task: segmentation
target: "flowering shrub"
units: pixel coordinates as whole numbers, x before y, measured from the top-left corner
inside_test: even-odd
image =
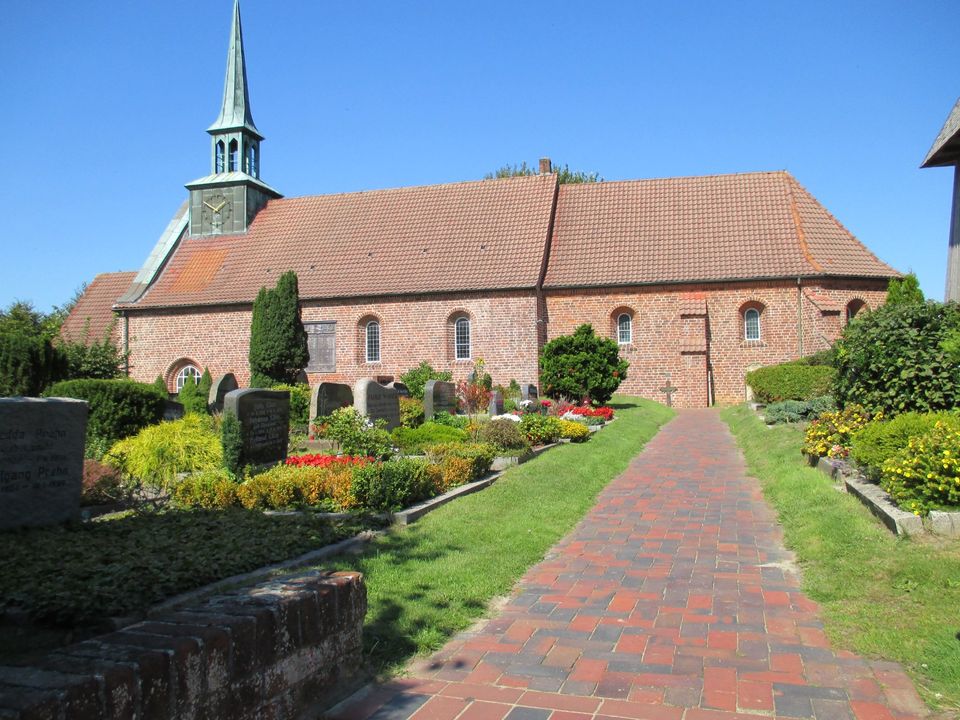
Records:
[[[614,410],[608,406],[592,407],[588,406],[572,407],[570,411],[571,413],[588,417],[600,417],[606,422],[611,421],[614,417]]]
[[[850,405],[840,411],[825,412],[811,422],[806,431],[803,452],[816,457],[827,456],[832,458],[845,457],[849,451],[853,434],[868,424],[873,419],[878,420],[883,416],[879,414],[873,418],[861,405]]]
[[[366,457],[345,455],[341,456],[325,454],[303,454],[305,455],[293,456],[286,458],[286,465],[295,466],[327,467],[341,465],[362,465],[371,460],[371,458]]]
[[[925,434],[910,438],[907,447],[884,462],[881,480],[881,485],[901,507],[918,515],[925,514],[937,506],[960,506],[960,418],[938,420],[931,431]]]
[[[565,439],[569,439],[574,442],[581,442],[586,440],[589,436],[590,432],[587,426],[580,422],[568,420],[560,420],[560,425],[561,437]]]
[[[527,414],[522,416],[519,426],[520,431],[531,444],[537,445],[555,442],[561,436],[561,420],[552,416],[544,416],[533,414]]]

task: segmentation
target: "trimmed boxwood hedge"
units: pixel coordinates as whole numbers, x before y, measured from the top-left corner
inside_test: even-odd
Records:
[[[747,374],[746,382],[753,390],[758,401],[768,403],[789,400],[811,400],[812,398],[829,394],[836,371],[831,367],[823,365],[809,365],[797,363],[787,363],[757,369]]]
[[[85,400],[90,404],[87,428],[88,437],[95,436],[111,443],[137,433],[146,426],[160,422],[163,416],[166,397],[155,386],[124,379],[110,380],[87,379],[63,381],[53,384],[43,395],[47,397],[66,397]]]

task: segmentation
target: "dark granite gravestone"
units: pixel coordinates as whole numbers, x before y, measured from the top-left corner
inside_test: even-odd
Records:
[[[539,404],[539,399],[537,386],[532,384],[521,384],[521,401],[530,401],[537,405]]]
[[[354,406],[357,411],[374,421],[381,419],[386,422],[386,429],[392,430],[400,425],[399,397],[396,390],[380,384],[368,378],[358,380],[354,387]]]
[[[256,389],[241,389],[227,393],[224,400],[224,412],[233,412],[239,420],[242,440],[242,464],[260,465],[281,462],[286,458],[288,442],[290,408],[289,391],[280,391]]]
[[[399,397],[411,397],[410,391],[407,386],[403,383],[398,381],[387,383],[387,387],[392,388],[396,390]]]
[[[88,407],[85,401],[66,398],[0,398],[0,531],[21,527],[51,525],[79,517],[79,506],[83,477],[84,452]]]
[[[173,421],[183,418],[185,413],[185,408],[183,404],[177,401],[167,399],[164,404],[163,421]]]
[[[431,420],[436,413],[443,411],[452,414],[456,413],[457,407],[456,386],[450,382],[435,380],[430,380],[425,384],[424,395],[425,422]]]
[[[491,394],[488,409],[490,416],[500,415],[504,413],[504,401],[502,393],[499,391],[493,391]]]
[[[353,406],[353,392],[349,385],[329,382],[322,382],[311,390],[310,414],[309,418],[311,423],[317,416],[328,416],[338,409],[344,407]]]
[[[224,399],[227,393],[237,390],[239,386],[234,373],[227,373],[220,376],[213,381],[208,397],[208,408],[211,412],[222,413],[224,405]]]

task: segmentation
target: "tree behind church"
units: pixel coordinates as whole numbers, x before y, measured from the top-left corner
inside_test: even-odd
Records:
[[[573,171],[565,163],[562,168],[556,167],[553,171],[557,173],[559,184],[573,184],[603,182],[604,178],[596,172]],[[535,169],[527,165],[526,160],[519,165],[504,165],[493,172],[485,175],[483,179],[499,179],[511,177],[538,175]]]
[[[300,314],[297,275],[293,270],[281,275],[274,289],[261,288],[253,305],[249,358],[252,387],[267,387],[275,383],[293,383],[302,369],[306,366],[309,358],[306,335]]]

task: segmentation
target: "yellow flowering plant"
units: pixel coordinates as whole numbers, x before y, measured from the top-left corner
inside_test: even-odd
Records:
[[[873,416],[860,405],[853,404],[847,406],[842,410],[824,412],[810,423],[806,431],[803,452],[816,457],[828,456],[834,459],[848,456],[853,434],[873,420],[881,420],[882,413]]]
[[[960,510],[960,417],[938,421],[930,431],[922,435],[910,438],[906,447],[883,463],[881,485],[901,508],[922,516],[932,509],[942,506],[955,506]]]

